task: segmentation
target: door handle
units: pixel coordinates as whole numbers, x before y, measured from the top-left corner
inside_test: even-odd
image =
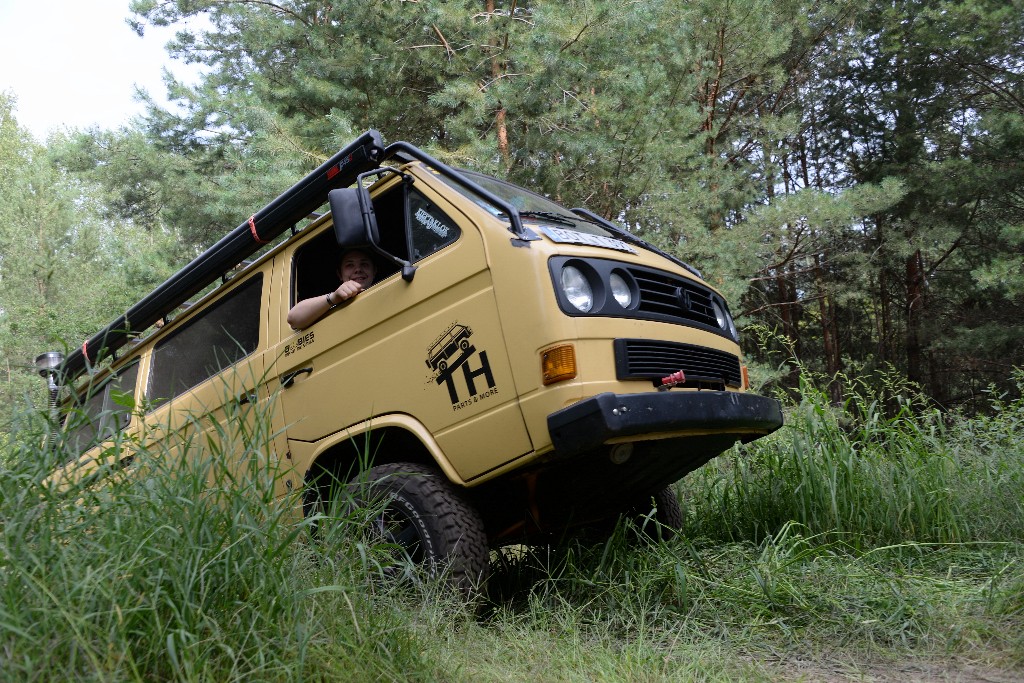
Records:
[[[254,402],[256,398],[255,392],[244,391],[236,397],[235,402],[240,406],[246,405]]]
[[[286,388],[291,387],[297,377],[303,374],[311,374],[314,369],[310,366],[283,374],[280,378],[280,380],[282,387]]]

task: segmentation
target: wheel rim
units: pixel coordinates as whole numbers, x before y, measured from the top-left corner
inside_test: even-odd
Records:
[[[416,564],[422,564],[426,558],[423,548],[421,533],[411,518],[395,505],[394,501],[390,501],[384,507],[371,521],[371,535],[383,543],[396,545],[396,552]]]

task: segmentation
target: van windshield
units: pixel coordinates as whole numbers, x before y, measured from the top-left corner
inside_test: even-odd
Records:
[[[504,200],[516,208],[525,221],[565,228],[583,233],[605,237],[622,237],[617,233],[609,230],[597,223],[576,214],[557,203],[531,191],[507,182],[476,172],[460,170],[461,175]],[[439,173],[438,177],[454,189],[470,199],[496,217],[507,220],[505,213],[499,208]]]
[[[635,253],[634,247],[639,247],[665,257],[701,279],[700,272],[674,255],[669,254],[624,230],[610,229],[598,222],[574,213],[557,203],[541,195],[507,182],[474,171],[458,170],[463,177],[504,200],[516,208],[524,221],[542,224],[542,232],[555,242],[564,242],[597,246]],[[498,207],[439,172],[434,171],[436,177],[499,219],[509,221],[508,216]]]

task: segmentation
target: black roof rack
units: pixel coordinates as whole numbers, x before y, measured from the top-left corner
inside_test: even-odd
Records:
[[[380,132],[371,129],[342,149],[323,164],[233,230],[120,316],[83,343],[81,348],[69,353],[60,371],[65,382],[73,380],[92,365],[111,355],[135,335],[149,327],[205,287],[326,202],[330,189],[349,186],[358,174],[376,166],[382,157],[384,146]]]

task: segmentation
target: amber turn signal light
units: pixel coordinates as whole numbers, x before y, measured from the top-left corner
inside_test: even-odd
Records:
[[[750,384],[748,370],[747,366],[744,364],[741,368],[742,376],[742,387],[745,391],[750,388]]]
[[[577,374],[574,346],[570,344],[566,344],[547,349],[541,352],[542,362],[543,384],[547,385],[566,380],[575,378]]]

